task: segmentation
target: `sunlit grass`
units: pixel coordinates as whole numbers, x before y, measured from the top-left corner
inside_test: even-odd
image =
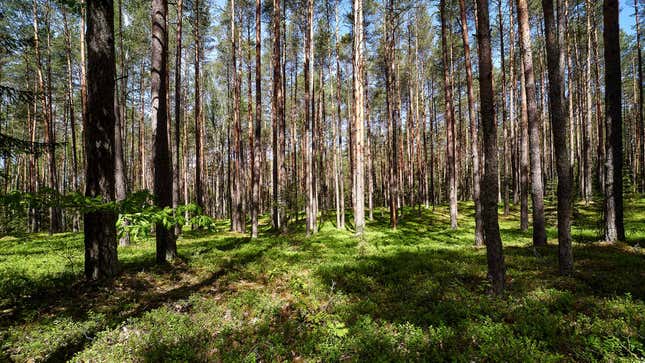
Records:
[[[355,237],[352,230],[337,230],[333,214],[325,215],[318,234],[306,238],[301,223],[285,236],[270,232],[265,217],[260,238],[252,240],[247,236],[229,232],[225,221],[218,223],[216,234],[188,230],[178,243],[181,260],[170,266],[154,266],[154,239],[142,240],[118,249],[123,273],[112,282],[92,286],[82,282],[83,245],[82,234],[38,235],[0,239],[0,339],[5,358],[20,361],[98,360],[103,361],[218,361],[310,361],[577,361],[645,359],[645,254],[640,246],[645,245],[645,199],[630,201],[626,210],[627,244],[608,245],[599,241],[598,206],[576,205],[576,219],[573,226],[575,269],[574,277],[557,276],[557,240],[554,208],[547,209],[549,246],[535,250],[531,245],[531,231],[519,232],[519,209],[514,205],[509,216],[499,215],[507,268],[507,294],[501,298],[488,295],[485,249],[473,247],[473,203],[460,203],[459,229],[450,230],[448,209],[443,205],[432,209],[403,208],[399,229],[390,230],[387,210],[376,210],[363,238]]]

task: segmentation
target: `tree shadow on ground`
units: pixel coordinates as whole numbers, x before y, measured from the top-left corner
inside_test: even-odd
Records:
[[[485,294],[489,287],[486,277],[486,266],[485,255],[444,249],[408,251],[378,256],[361,257],[340,266],[322,267],[318,270],[319,277],[330,286],[334,285],[340,290],[354,297],[354,314],[368,314],[375,318],[398,322],[411,322],[424,326],[456,322],[483,313],[467,302]],[[638,299],[645,299],[645,271],[641,267],[644,260],[642,255],[627,252],[616,246],[589,245],[575,248],[576,272],[574,278],[560,278],[557,273],[557,247],[552,245],[540,251],[545,256],[537,257],[532,247],[508,247],[504,249],[507,267],[508,291],[510,295],[524,295],[538,288],[556,288],[580,295],[607,296],[621,296],[627,293]]]
[[[88,320],[89,314],[99,312],[105,315],[105,319],[95,328],[85,334],[82,338],[62,344],[49,354],[46,360],[51,362],[64,361],[70,358],[92,340],[96,333],[164,305],[186,298],[195,292],[203,290],[216,291],[219,279],[229,273],[242,270],[244,266],[260,258],[269,247],[265,245],[261,248],[229,254],[230,258],[219,261],[219,266],[213,266],[210,271],[196,271],[190,268],[185,261],[180,260],[171,264],[159,265],[155,263],[154,252],[136,256],[121,263],[121,273],[110,281],[90,282],[77,280],[65,288],[63,280],[55,287],[37,292],[30,296],[25,296],[15,301],[9,312],[5,312],[0,319],[0,330],[9,330],[38,316],[42,319],[67,318],[80,322]],[[190,254],[203,249],[215,249],[234,252],[248,242],[248,238],[240,237],[232,237],[222,239],[188,244],[186,248],[180,248],[180,254]]]

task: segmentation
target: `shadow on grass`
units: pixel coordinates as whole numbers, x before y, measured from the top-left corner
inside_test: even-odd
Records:
[[[269,247],[265,247],[228,254],[233,257],[222,261],[216,270],[205,274],[191,270],[185,261],[180,260],[173,264],[163,265],[156,265],[154,252],[138,255],[121,262],[121,273],[111,281],[92,282],[78,281],[79,276],[60,276],[54,279],[54,288],[36,290],[35,294],[20,297],[12,303],[13,307],[0,318],[0,329],[7,330],[26,322],[36,316],[62,318],[68,317],[75,321],[86,321],[90,313],[99,312],[105,314],[105,320],[94,329],[85,334],[82,338],[63,344],[47,355],[46,361],[55,362],[68,360],[77,352],[83,349],[99,331],[113,327],[126,320],[140,316],[144,313],[156,309],[165,304],[184,299],[196,292],[217,283],[219,279],[229,273],[242,270],[245,265],[260,258]],[[180,249],[183,254],[190,254],[199,251],[216,249],[223,251],[234,251],[248,242],[248,238],[240,237],[231,237],[218,240],[191,243]],[[172,288],[159,291],[154,280],[160,277]],[[198,281],[190,283],[181,279],[182,275],[199,278]],[[155,277],[139,273],[142,271],[150,271]]]
[[[483,315],[495,316],[495,312],[475,303],[485,297],[490,285],[486,279],[486,261],[483,253],[442,249],[431,250],[423,249],[419,251],[406,251],[378,256],[361,257],[339,265],[323,266],[319,268],[318,275],[330,288],[333,284],[341,291],[352,296],[351,316],[369,315],[373,318],[400,323],[410,322],[420,326],[447,324],[451,325]],[[508,271],[508,294],[517,297],[522,297],[538,288],[553,288],[569,292],[580,296],[611,297],[629,294],[638,299],[645,299],[645,270],[641,268],[643,261],[643,255],[628,253],[614,246],[587,245],[575,248],[576,272],[574,278],[561,278],[557,272],[557,247],[552,245],[540,250],[541,256],[537,258],[532,247],[508,247],[504,249]]]

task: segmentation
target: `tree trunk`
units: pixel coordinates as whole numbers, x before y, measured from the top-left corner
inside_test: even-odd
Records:
[[[42,110],[41,110],[44,123],[44,130],[46,149],[48,164],[48,186],[54,193],[58,193],[58,187],[56,163],[55,152],[55,144],[54,129],[51,108],[52,108],[51,99],[51,79],[48,80],[49,87],[45,87],[45,79],[43,73],[43,63],[40,51],[39,33],[37,4],[35,0],[33,1],[33,17],[34,45],[36,66]],[[56,207],[49,207],[49,230],[50,234],[60,232],[61,230],[61,216],[60,209]],[[50,10],[48,4],[48,14]],[[51,72],[50,66],[48,68]]]
[[[273,228],[277,231],[282,228],[282,218],[280,204],[281,200],[280,189],[280,171],[281,163],[278,142],[282,117],[284,111],[283,107],[281,59],[281,38],[280,34],[281,30],[281,17],[280,0],[273,0],[273,12],[272,21],[273,31],[272,66],[273,70],[272,89],[272,151],[274,155],[272,163],[272,172],[273,176],[272,185],[273,192],[272,211],[272,218]]]
[[[172,206],[172,178],[168,177],[172,175],[172,161],[168,143],[168,125],[167,118],[168,114],[167,95],[168,90],[167,65],[168,49],[167,26],[167,0],[152,0],[152,15],[151,94],[152,105],[151,110],[153,139],[154,193],[157,206],[161,209]],[[157,263],[164,263],[172,260],[177,256],[176,243],[173,230],[165,227],[163,223],[157,223],[155,228],[156,238],[156,257]]]
[[[195,18],[193,28],[194,33],[195,49],[194,68],[195,72],[194,79],[194,95],[195,139],[195,198],[197,206],[203,210],[205,206],[204,202],[203,183],[204,154],[203,141],[203,133],[201,93],[201,75],[200,71],[201,55],[201,41],[200,28],[201,24],[200,15],[201,10],[199,0],[195,0]]]
[[[237,68],[237,54],[238,50],[237,43],[237,35],[235,27],[235,1],[231,0],[231,38],[233,90],[233,151],[232,155],[233,169],[232,175],[231,222],[231,230],[236,232],[245,233],[245,220],[243,204],[243,193],[244,187],[243,170],[242,142],[241,131],[240,108],[240,92],[241,84],[240,75]]]
[[[314,198],[313,161],[313,136],[315,132],[313,128],[313,114],[312,110],[313,98],[312,92],[313,88],[313,75],[311,61],[312,52],[313,18],[313,0],[308,0],[307,4],[307,18],[305,32],[305,41],[304,80],[305,94],[304,98],[305,108],[305,132],[303,152],[304,162],[304,170],[306,194],[306,234],[308,236],[315,232]]]
[[[465,0],[460,0],[459,2],[461,19],[462,35],[464,50],[467,80],[468,104],[471,144],[471,149],[473,168],[473,199],[475,206],[475,233],[474,242],[476,246],[483,246],[483,228],[481,211],[480,192],[480,175],[479,156],[478,133],[476,125],[476,119],[474,105],[474,100],[473,81],[468,31],[468,27],[465,4]]]
[[[356,160],[354,174],[354,187],[355,191],[354,214],[355,231],[356,235],[362,236],[365,228],[364,183],[365,183],[364,148],[365,135],[364,124],[364,83],[363,79],[364,75],[363,46],[364,39],[363,28],[363,5],[362,0],[353,0],[353,34],[354,38],[353,40],[354,52],[353,56],[354,74],[353,80],[355,137],[355,148]]]
[[[122,21],[122,5],[121,0],[118,0],[118,6],[119,19],[118,21],[119,43],[119,67],[120,65],[119,80],[115,88],[117,91],[115,99],[115,115],[116,117],[115,124],[115,196],[117,201],[121,201],[125,199],[127,194],[127,183],[125,173],[123,138],[122,132],[125,121],[124,119],[125,99],[125,74],[123,38]],[[119,239],[119,246],[126,246],[130,244],[129,234],[124,234]]]
[[[394,5],[393,0],[388,0],[385,23],[386,48],[385,52],[386,64],[385,68],[386,90],[386,103],[388,119],[389,159],[388,174],[389,192],[390,225],[392,229],[396,229],[398,224],[398,203],[399,193],[398,170],[398,125],[399,109],[398,104],[393,98],[397,80],[396,74],[395,55],[395,37],[396,31],[394,25]]]
[[[258,237],[258,220],[260,200],[260,186],[261,162],[261,137],[262,115],[261,74],[261,0],[256,0],[255,23],[255,92],[256,103],[255,118],[255,124],[251,138],[251,152],[252,174],[251,178],[252,188],[251,214],[252,226],[251,237]]]
[[[181,76],[182,60],[182,32],[183,10],[183,0],[177,0],[177,18],[176,41],[175,66],[175,78],[174,97],[175,105],[174,114],[175,118],[174,131],[174,152],[175,156],[174,161],[175,168],[173,170],[173,209],[176,209],[180,203],[180,170],[181,150],[180,145],[181,141],[180,134],[182,119],[181,106],[182,108],[181,90],[182,74]],[[178,236],[181,232],[181,225],[175,224],[175,235]],[[187,154],[187,149],[183,151]]]
[[[520,41],[524,68],[529,138],[530,160],[532,195],[533,219],[533,242],[535,246],[539,246],[546,245],[546,234],[544,217],[543,184],[541,162],[541,158],[540,129],[537,108],[536,89],[533,68],[532,53],[530,37],[528,5],[526,0],[517,0]]]
[[[641,46],[640,24],[639,19],[639,11],[638,4],[639,0],[634,0],[634,7],[636,27],[636,42],[638,61],[638,123],[640,131],[640,161],[639,163],[641,167],[640,174],[640,192],[645,194],[645,122],[643,119],[643,56]]]
[[[114,37],[114,9],[112,0],[97,0],[88,2],[86,9],[87,13],[87,28],[86,41],[88,52],[88,81],[89,87],[87,96],[88,108],[85,136],[85,146],[87,161],[85,195],[89,197],[100,197],[105,202],[113,202],[115,197],[114,150],[114,138],[115,116],[114,112],[115,62]],[[116,234],[116,215],[112,210],[88,212],[84,216],[85,275],[88,280],[95,280],[112,276],[117,273],[118,265]]]
[[[340,61],[339,59],[340,47],[339,26],[338,5],[335,9],[335,50],[336,72],[336,103],[337,123],[336,127],[337,131],[337,142],[335,148],[335,152],[337,163],[336,173],[338,201],[337,210],[337,226],[340,230],[345,228],[345,215],[344,192],[344,166],[342,154],[342,122],[341,107],[342,103],[341,74]]]
[[[448,52],[448,27],[445,0],[440,1],[442,49],[443,57],[444,88],[445,96],[445,114],[446,136],[447,140],[446,145],[446,162],[448,183],[449,195],[450,209],[451,229],[457,229],[457,191],[456,168],[456,148],[454,116],[453,112],[452,85],[450,74]]]
[[[558,179],[557,196],[558,222],[559,268],[560,274],[569,275],[573,273],[573,260],[570,231],[572,210],[571,201],[572,184],[567,136],[569,124],[564,107],[564,53],[562,47],[564,43],[564,18],[562,14],[562,0],[557,0],[558,17],[557,24],[554,15],[554,0],[542,0],[543,7],[549,82],[549,110],[551,117],[553,142],[556,155],[556,164]]]
[[[495,119],[493,80],[493,72],[491,54],[491,43],[488,0],[477,0],[478,13],[479,17],[478,22],[479,74],[481,109],[481,119],[484,132],[484,152],[486,160],[483,182],[482,205],[482,213],[484,221],[484,232],[487,249],[488,277],[491,281],[493,293],[499,294],[503,293],[505,282],[505,270],[501,240],[498,221],[497,200],[499,191],[498,184],[497,125]]]
[[[624,241],[625,237],[623,214],[623,206],[622,163],[623,159],[622,140],[621,61],[620,57],[619,10],[618,0],[604,0],[603,8],[605,71],[605,112],[607,133],[606,168],[605,211],[605,239],[611,242]]]
[[[509,192],[510,182],[509,178],[510,170],[510,163],[509,133],[509,122],[507,118],[506,95],[506,70],[505,63],[504,40],[504,24],[502,14],[502,1],[499,2],[498,12],[500,43],[501,71],[501,103],[500,107],[502,112],[503,144],[502,154],[503,156],[503,179],[502,177],[503,194],[504,216],[508,216],[510,213],[509,199],[510,197]]]
[[[65,36],[67,81],[67,99],[69,115],[69,120],[71,132],[72,173],[73,183],[73,190],[79,193],[78,161],[77,152],[76,122],[75,115],[73,83],[72,73],[73,71],[71,57],[72,59],[71,37],[68,25],[67,16],[67,12],[63,9],[64,36]],[[74,211],[73,224],[73,231],[78,231],[80,227],[79,214]]]

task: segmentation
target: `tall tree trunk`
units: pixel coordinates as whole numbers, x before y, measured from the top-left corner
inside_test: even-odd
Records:
[[[501,239],[499,230],[497,204],[498,192],[498,180],[497,125],[495,119],[493,80],[493,72],[491,54],[491,43],[488,0],[477,0],[477,5],[479,18],[478,22],[479,70],[481,112],[481,119],[484,132],[484,152],[486,160],[483,182],[482,207],[482,213],[484,221],[484,230],[487,249],[488,277],[491,281],[493,293],[500,294],[504,291],[505,277],[505,270]]]
[[[182,116],[181,109],[182,105],[181,92],[181,87],[182,77],[181,73],[182,63],[182,33],[183,11],[183,0],[178,0],[177,5],[176,51],[175,56],[175,75],[174,100],[175,104],[174,115],[175,120],[174,129],[174,154],[173,185],[173,209],[176,209],[180,203],[180,169],[181,151],[180,144],[181,142],[180,133],[182,122]],[[177,224],[174,232],[177,237],[181,231],[181,225]],[[183,151],[187,154],[187,149]]]
[[[543,184],[541,162],[541,157],[540,130],[537,109],[536,89],[535,84],[530,36],[529,22],[528,5],[526,0],[517,0],[519,30],[523,64],[524,68],[529,136],[529,140],[532,195],[533,219],[533,242],[535,246],[541,246],[546,244],[546,234],[544,217]]]
[[[510,212],[509,200],[510,196],[509,194],[510,180],[509,176],[510,172],[511,154],[509,146],[509,122],[507,118],[506,97],[506,70],[505,63],[504,40],[504,24],[502,14],[502,1],[500,0],[498,8],[498,14],[500,42],[501,72],[501,110],[503,134],[503,149],[502,153],[503,157],[503,177],[502,181],[503,191],[504,216],[508,216]]]
[[[542,0],[543,7],[549,82],[549,110],[551,117],[553,142],[556,155],[556,163],[558,179],[557,196],[558,220],[559,268],[560,274],[569,275],[573,272],[573,260],[570,231],[572,210],[571,203],[572,184],[569,156],[567,135],[569,124],[564,107],[564,65],[565,57],[563,49],[564,39],[564,18],[562,14],[562,0],[557,0],[557,7],[558,11],[557,24],[554,14],[554,0]]]
[[[152,105],[151,110],[153,139],[154,193],[157,206],[163,208],[172,206],[172,179],[168,177],[172,175],[172,161],[168,143],[168,124],[167,120],[168,112],[167,98],[168,86],[168,78],[166,77],[168,52],[167,21],[167,0],[152,0],[152,15],[151,94]],[[177,256],[175,236],[172,230],[165,227],[163,223],[157,223],[155,228],[156,238],[156,259],[158,264],[173,260]]]
[[[201,21],[200,16],[201,10],[199,0],[195,0],[194,9],[195,18],[193,27],[194,35],[195,47],[194,69],[195,73],[194,78],[194,98],[195,146],[195,198],[197,206],[203,210],[205,206],[204,199],[203,185],[204,151],[203,145],[204,141],[203,133],[201,91],[201,74],[200,70],[201,58],[201,36],[200,31]]]
[[[591,42],[592,38],[591,19],[591,1],[585,0],[587,41],[586,46],[586,63],[584,73],[585,103],[585,124],[583,130],[583,173],[584,177],[583,190],[583,196],[587,204],[590,201],[592,193],[592,155],[591,150],[593,106],[591,88],[591,65],[592,47]]]
[[[509,99],[509,118],[511,133],[511,147],[513,178],[513,203],[518,204],[520,197],[520,144],[518,135],[521,131],[517,126],[516,113],[516,82],[515,53],[515,29],[513,0],[509,0],[509,72],[510,76]]]
[[[451,229],[457,229],[457,191],[456,168],[456,148],[454,116],[453,112],[452,87],[452,83],[450,75],[450,65],[448,55],[449,50],[447,38],[448,27],[445,0],[440,1],[442,49],[443,57],[444,88],[445,96],[445,114],[446,136],[447,140],[446,145],[446,162],[448,183],[449,195],[450,209]]]
[[[596,145],[597,159],[596,168],[599,181],[599,190],[604,192],[605,184],[605,172],[604,168],[605,164],[605,155],[604,157],[605,147],[604,137],[605,129],[602,113],[601,88],[600,83],[600,71],[598,45],[597,27],[593,27],[593,58],[592,62],[594,65],[594,91],[596,114],[597,146]]]
[[[231,229],[236,232],[245,233],[245,220],[243,204],[243,193],[244,187],[243,170],[242,142],[241,131],[240,108],[240,92],[241,84],[240,75],[237,68],[237,54],[238,50],[237,43],[237,35],[235,27],[236,18],[235,15],[235,0],[231,0],[231,37],[233,89],[233,147],[232,160],[234,169],[232,174],[231,223]]]
[[[44,139],[46,146],[48,165],[48,185],[51,190],[56,193],[58,192],[58,187],[56,163],[55,152],[55,142],[53,121],[51,109],[52,108],[51,95],[51,72],[50,65],[48,66],[49,72],[48,85],[50,86],[46,88],[43,67],[43,62],[40,49],[37,2],[34,0],[33,5],[33,19],[34,41],[34,46],[40,98],[41,98],[42,114],[44,122]],[[61,231],[61,218],[60,209],[56,207],[49,207],[49,233],[56,233]],[[47,13],[51,11],[48,3],[47,8]],[[46,26],[49,26],[49,18]]]
[[[469,117],[471,142],[471,149],[473,168],[473,199],[475,206],[475,232],[474,241],[476,246],[483,246],[483,227],[481,211],[480,192],[480,175],[479,156],[478,133],[476,125],[476,118],[475,113],[472,69],[469,42],[467,18],[465,4],[465,0],[459,0],[462,34],[466,67]]]
[[[272,83],[272,148],[274,156],[272,163],[272,172],[273,176],[272,185],[273,192],[272,211],[272,221],[274,230],[280,230],[282,226],[282,222],[283,216],[279,213],[281,212],[280,203],[282,199],[280,193],[280,173],[281,163],[279,149],[278,141],[280,132],[280,127],[282,118],[283,108],[281,57],[281,38],[280,34],[281,30],[281,17],[280,0],[273,0],[272,33],[273,38],[272,59],[273,76]]]
[[[85,40],[86,36],[85,32],[86,22],[85,23],[86,15],[86,9],[85,0],[80,0],[81,5],[80,28],[80,80],[81,102],[81,127],[82,125],[81,134],[81,140],[83,146],[85,144],[86,136],[85,130],[87,121],[87,80],[86,69],[87,65],[86,60],[86,55]],[[83,169],[85,169],[87,163],[86,162],[85,150],[83,147],[81,153],[82,153]]]
[[[139,118],[139,147],[140,183],[141,189],[148,189],[147,178],[147,166],[145,139],[144,106],[145,106],[144,99],[144,66],[142,61],[140,68],[139,100],[140,107]]]
[[[255,21],[255,93],[256,102],[255,119],[255,124],[251,140],[252,147],[251,152],[252,174],[251,180],[252,186],[251,216],[252,226],[251,237],[258,237],[258,220],[260,201],[260,185],[261,163],[261,137],[262,115],[261,72],[261,15],[262,13],[260,0],[256,0]]]
[[[304,98],[305,106],[305,132],[303,152],[304,160],[304,168],[306,195],[306,234],[309,235],[316,232],[315,231],[314,198],[313,159],[313,136],[315,132],[313,128],[313,120],[314,116],[312,111],[313,99],[313,74],[311,62],[312,51],[313,19],[313,0],[308,0],[307,4],[307,18],[305,32],[305,43],[304,80],[305,94]]]
[[[79,192],[78,162],[77,153],[76,121],[75,116],[74,98],[71,56],[72,58],[71,37],[70,31],[69,29],[66,10],[63,10],[64,36],[65,34],[67,82],[67,99],[69,115],[69,120],[71,132],[72,173],[73,183],[73,188],[75,192]],[[80,227],[79,214],[75,212],[73,219],[73,230],[77,232]]]
[[[115,201],[114,149],[114,135],[115,120],[114,107],[115,67],[114,32],[114,9],[112,0],[97,0],[88,2],[86,9],[87,13],[87,28],[86,41],[88,52],[88,81],[89,87],[87,96],[88,106],[87,121],[85,125],[85,146],[87,161],[85,195],[89,197],[100,197],[105,202]],[[112,211],[105,210],[84,213],[85,276],[89,280],[95,280],[112,276],[118,271],[118,264],[116,234],[116,214]]]
[[[364,73],[363,46],[364,42],[363,25],[363,5],[362,0],[353,0],[353,38],[354,49],[353,56],[354,74],[353,81],[354,105],[355,143],[356,163],[353,177],[355,189],[354,214],[355,231],[358,236],[363,235],[365,224],[364,185],[365,181],[364,150],[365,132],[364,117]]]
[[[340,230],[345,228],[345,215],[344,192],[344,166],[342,154],[342,117],[341,113],[342,97],[341,81],[340,54],[339,20],[338,11],[338,5],[335,8],[335,51],[336,73],[336,104],[337,124],[336,126],[337,132],[335,152],[337,163],[336,175],[338,200],[337,211],[337,226]]]
[[[634,7],[636,27],[636,43],[638,59],[638,123],[640,130],[640,161],[639,163],[641,167],[640,174],[640,179],[641,183],[640,188],[641,193],[645,193],[645,122],[643,119],[643,56],[641,46],[641,37],[639,17],[639,11],[638,4],[639,0],[634,0]]]
[[[618,0],[604,0],[603,8],[605,72],[605,112],[607,133],[606,168],[605,213],[605,239],[610,242],[623,241],[625,237],[623,214],[623,202],[622,163],[623,159],[622,140],[621,68],[619,22],[619,9]]]
[[[121,201],[125,199],[127,194],[127,186],[124,156],[123,137],[122,133],[125,120],[125,82],[125,59],[123,43],[122,14],[122,2],[119,0],[117,5],[119,17],[118,23],[119,43],[119,79],[115,88],[117,92],[115,99],[115,113],[116,117],[115,124],[115,192],[116,201]],[[119,246],[126,246],[130,244],[129,235],[126,233],[119,238]]]
[[[385,53],[386,63],[385,71],[386,87],[386,103],[388,118],[388,126],[389,152],[388,180],[390,192],[389,197],[390,225],[392,229],[396,229],[398,224],[398,201],[399,197],[398,166],[398,127],[399,107],[394,97],[394,92],[397,81],[395,59],[396,61],[395,37],[396,31],[394,23],[394,0],[388,0],[385,23],[386,47]]]

